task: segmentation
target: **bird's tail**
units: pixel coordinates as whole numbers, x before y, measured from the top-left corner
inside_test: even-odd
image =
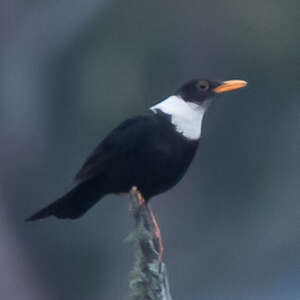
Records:
[[[100,193],[94,190],[92,185],[87,182],[83,182],[75,187],[66,194],[54,202],[42,209],[37,212],[27,219],[25,221],[33,221],[51,216],[55,216],[58,218],[66,218],[73,219],[77,218],[81,216],[97,202],[106,193]]]

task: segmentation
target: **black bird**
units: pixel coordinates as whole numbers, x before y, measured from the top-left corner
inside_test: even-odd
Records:
[[[75,178],[76,186],[66,194],[51,204],[42,209],[26,220],[31,221],[51,216],[74,219],[81,216],[104,196],[111,193],[128,193],[132,186],[137,186],[147,202],[152,197],[168,190],[180,181],[190,164],[196,152],[201,134],[201,127],[204,114],[216,94],[238,89],[247,85],[247,82],[240,80],[231,80],[222,82],[206,80],[192,80],[184,85],[173,95],[151,107],[149,114],[134,117],[127,120],[122,123],[103,139],[81,168]]]

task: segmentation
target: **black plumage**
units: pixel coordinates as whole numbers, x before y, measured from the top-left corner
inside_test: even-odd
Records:
[[[115,193],[127,193],[133,186],[137,186],[147,201],[152,197],[166,191],[178,183],[185,173],[195,154],[199,143],[199,138],[190,139],[177,129],[172,120],[172,115],[158,109],[146,115],[130,118],[122,123],[103,139],[81,168],[75,177],[75,185],[72,190],[51,204],[31,216],[28,220],[32,221],[53,215],[59,218],[68,218],[73,219],[81,216],[106,194]],[[213,95],[216,88],[225,84],[208,81],[199,80],[188,83],[175,94],[183,101],[193,101],[201,106]]]

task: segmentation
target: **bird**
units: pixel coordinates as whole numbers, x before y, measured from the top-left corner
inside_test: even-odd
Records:
[[[165,192],[172,188],[182,179],[195,156],[201,135],[203,116],[218,94],[239,89],[246,86],[247,82],[243,80],[232,80],[222,81],[203,79],[195,79],[187,82],[170,96],[154,105],[145,114],[132,117],[123,122],[109,133],[98,145],[79,170],[74,179],[74,187],[59,199],[40,210],[26,220],[32,221],[52,216],[62,219],[77,219],[83,215],[102,198],[108,194],[119,194],[128,193],[133,186],[137,187],[147,203],[152,197]]]

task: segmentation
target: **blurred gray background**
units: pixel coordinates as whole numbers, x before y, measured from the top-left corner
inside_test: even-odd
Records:
[[[133,227],[126,197],[108,196],[78,221],[62,221],[52,218],[39,222],[25,223],[23,219],[69,190],[74,175],[87,156],[106,133],[127,117],[144,112],[154,103],[168,96],[184,82],[193,78],[227,79],[238,78],[249,81],[249,88],[224,95],[217,100],[205,117],[202,141],[196,159],[182,182],[172,190],[152,200],[152,206],[160,223],[165,245],[165,259],[168,266],[171,288],[174,299],[245,300],[295,300],[300,299],[300,83],[299,33],[300,21],[300,2],[295,0],[212,1],[176,1],[66,0],[44,1],[1,0],[0,5],[0,231],[0,299],[44,300],[127,299],[128,274],[133,260],[131,246],[123,242]]]

